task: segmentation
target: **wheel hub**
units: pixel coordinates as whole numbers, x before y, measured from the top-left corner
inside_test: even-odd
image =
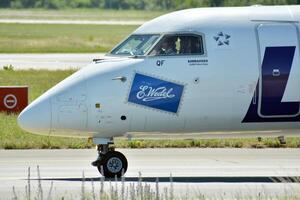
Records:
[[[115,157],[110,158],[107,162],[107,166],[108,170],[112,172],[113,173],[119,173],[117,172],[121,171],[123,164],[122,166],[122,162],[119,158]]]

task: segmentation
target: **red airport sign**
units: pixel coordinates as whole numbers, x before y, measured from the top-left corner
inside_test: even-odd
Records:
[[[7,113],[14,112],[21,112],[28,104],[28,87],[26,86],[0,86],[0,112],[9,112]]]

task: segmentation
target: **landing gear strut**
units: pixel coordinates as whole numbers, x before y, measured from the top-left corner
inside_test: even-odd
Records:
[[[98,171],[104,176],[108,178],[114,178],[115,176],[120,177],[125,174],[127,170],[128,164],[126,157],[121,153],[117,151],[115,151],[113,147],[109,147],[110,143],[106,144],[101,144],[97,145],[98,157],[95,161],[91,163],[93,166],[97,167]]]

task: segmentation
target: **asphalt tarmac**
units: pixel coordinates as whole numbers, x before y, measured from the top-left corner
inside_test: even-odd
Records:
[[[186,149],[119,149],[128,159],[129,167],[125,177],[125,186],[128,187],[132,184],[138,185],[140,173],[143,178],[143,184],[148,184],[155,189],[157,177],[161,193],[166,188],[173,188],[175,196],[196,196],[200,194],[208,198],[230,198],[242,196],[246,198],[262,196],[263,197],[300,196],[300,183],[296,183],[300,174],[300,149]],[[37,194],[38,183],[42,184],[45,196],[53,184],[53,195],[58,197],[65,196],[74,199],[79,198],[84,184],[84,191],[90,195],[93,183],[98,195],[101,179],[97,169],[90,165],[90,161],[94,160],[96,156],[96,150],[0,150],[0,199],[5,199],[13,197],[13,186],[17,197],[25,196],[25,185],[28,189],[28,167],[30,167],[30,183],[33,195]],[[104,185],[106,190],[110,191],[111,184],[120,186],[120,182],[114,183],[114,180],[105,180]],[[40,170],[40,179],[37,173],[37,165]],[[170,184],[170,176],[172,181]]]
[[[69,69],[78,69],[83,67],[91,63],[93,59],[99,59],[105,55],[102,53],[85,53],[81,54],[75,53],[63,54],[59,54],[52,53],[54,54],[0,54],[0,67],[8,65],[12,65],[15,69],[19,70],[32,69],[42,69],[53,70],[62,69],[60,70]]]

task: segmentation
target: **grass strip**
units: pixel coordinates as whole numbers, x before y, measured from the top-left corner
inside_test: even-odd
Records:
[[[79,9],[62,9],[58,10],[40,9],[0,9],[0,19],[28,19],[35,20],[33,19],[46,20],[74,20],[72,19],[81,20],[112,20],[119,21],[117,20],[128,21],[143,21],[150,20],[165,13],[169,11],[160,11],[138,10],[119,10],[101,9],[81,8]]]
[[[116,147],[123,148],[300,148],[300,138],[296,138],[290,137],[292,138],[286,138],[286,144],[280,144],[277,138],[263,138],[260,142],[255,138],[230,138],[222,139],[224,138],[214,139],[171,139],[167,140],[163,139],[155,140],[156,139],[142,140],[143,139],[129,141],[124,139],[120,139],[116,140]]]
[[[108,52],[117,44],[129,35],[134,30],[139,26],[127,25],[122,26],[116,25],[82,25],[72,24],[68,25],[58,24],[10,24],[0,23],[0,53],[76,53],[99,52]]]

